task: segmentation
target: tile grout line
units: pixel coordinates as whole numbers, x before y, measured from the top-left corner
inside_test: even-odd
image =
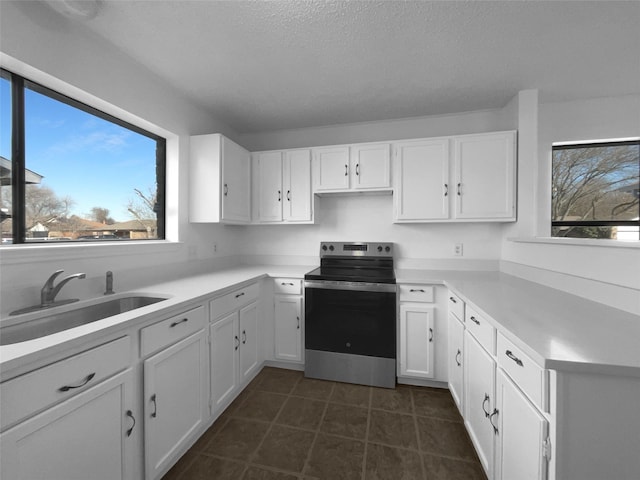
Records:
[[[415,408],[414,389],[411,387],[410,392],[412,414],[414,425],[415,432],[417,439],[418,452],[420,460],[420,466],[423,478],[426,479],[427,478],[426,469],[424,461],[424,456],[422,451],[422,447],[419,428],[418,425],[418,417],[416,407]]]
[[[367,414],[367,424],[365,433],[363,459],[361,471],[361,479],[365,480],[366,474],[366,470],[367,456],[369,441],[369,435],[371,422],[372,402],[373,392],[373,388],[369,386],[369,396]]]
[[[305,473],[305,472],[309,466],[309,462],[310,460],[319,435],[321,427],[327,412],[329,405],[329,399],[332,395],[335,389],[335,382],[332,382],[332,386],[330,391],[325,402],[324,408],[317,427],[315,431],[314,438],[312,442],[308,452],[301,473],[303,478]]]

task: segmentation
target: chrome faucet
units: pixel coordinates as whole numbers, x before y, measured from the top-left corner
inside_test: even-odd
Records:
[[[61,304],[63,302],[67,304],[78,300],[66,300],[59,302],[55,302],[55,298],[65,284],[76,278],[81,279],[87,278],[85,273],[79,273],[71,275],[61,280],[58,284],[54,286],[54,280],[65,270],[58,270],[48,278],[41,290],[41,308],[51,306],[55,303]]]

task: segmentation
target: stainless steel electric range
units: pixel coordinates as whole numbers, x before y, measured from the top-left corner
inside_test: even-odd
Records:
[[[305,376],[307,377],[394,388],[396,383],[396,287],[392,243],[340,242],[322,242],[320,249],[320,267],[305,275]]]

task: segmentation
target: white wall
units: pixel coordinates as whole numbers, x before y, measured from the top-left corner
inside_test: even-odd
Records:
[[[40,2],[1,2],[0,7],[0,42],[2,66],[167,138],[167,212],[168,220],[167,237],[181,243],[160,245],[103,245],[75,249],[70,254],[68,248],[31,246],[3,247],[0,251],[0,314],[4,315],[15,308],[39,302],[40,288],[49,274],[60,268],[69,273],[85,271],[88,280],[71,282],[62,294],[84,298],[101,294],[104,289],[104,271],[114,270],[117,289],[121,290],[143,281],[149,283],[166,275],[184,274],[204,267],[213,256],[211,242],[218,243],[217,259],[235,255],[235,232],[222,226],[197,226],[188,223],[188,169],[189,135],[220,132],[234,138],[237,133],[162,82],[151,72],[99,38],[89,33],[81,24],[62,17]]]
[[[520,155],[519,162],[520,177],[525,170],[538,179],[535,185],[537,192],[527,198],[519,197],[519,211],[526,209],[533,212],[535,223],[532,236],[525,231],[507,230],[503,244],[501,270],[538,281],[572,293],[636,313],[640,313],[640,242],[623,245],[613,245],[606,240],[569,243],[559,239],[552,243],[510,241],[514,237],[550,236],[551,186],[551,147],[554,142],[640,137],[640,94],[612,98],[599,98],[568,102],[543,104],[539,105],[539,119],[538,156],[528,159],[536,164],[524,163],[528,160]]]
[[[397,254],[403,267],[452,268],[497,268],[504,225],[498,224],[392,224],[392,195],[383,195],[325,196],[320,198],[316,218],[318,224],[303,226],[262,226],[240,227],[243,232],[238,240],[243,255],[266,256],[296,255],[317,260],[320,241],[375,241],[396,242],[398,246]],[[505,109],[384,121],[329,126],[241,135],[240,142],[252,151],[275,149],[430,137],[517,129],[517,118],[511,106]],[[453,257],[454,243],[464,243],[464,257]]]

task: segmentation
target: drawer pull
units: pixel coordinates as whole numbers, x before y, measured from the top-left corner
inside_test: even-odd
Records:
[[[418,292],[425,293],[424,289],[410,289],[410,292],[415,293],[413,292]]]
[[[128,429],[126,433],[127,437],[130,437],[134,428],[136,424],[136,421],[131,410],[127,410],[126,414],[133,422],[132,426]]]
[[[240,341],[237,335],[234,338],[236,343],[235,348],[235,350],[238,350],[240,343]]]
[[[281,285],[284,286],[294,286],[294,283],[288,282],[282,282]]]
[[[228,196],[228,184],[225,183],[224,186],[224,196]]]
[[[480,325],[480,321],[478,320],[473,316],[471,316],[470,319],[472,321],[477,325]]]
[[[348,165],[345,165],[345,176],[348,176]]]
[[[242,344],[246,344],[246,338],[247,340],[246,332],[244,329],[242,332]]]
[[[518,366],[522,367],[524,365],[523,364],[522,360],[515,356],[510,350],[506,350],[505,355],[506,353],[506,356],[515,362]]]
[[[433,328],[429,328],[429,342],[433,342]]]
[[[95,372],[90,374],[78,385],[69,386],[67,385],[60,387],[58,390],[62,392],[66,392],[72,389],[80,388],[84,386],[90,382],[95,376]]]
[[[462,353],[460,349],[458,349],[456,354],[455,359],[456,362],[459,367],[461,366],[461,363],[459,359],[461,358],[461,353]]]
[[[296,317],[297,321],[297,329],[300,329],[300,317],[298,316]]]
[[[497,427],[494,423],[493,421],[493,417],[498,414],[499,414],[499,410],[498,409],[494,409],[494,411],[488,416],[489,418],[489,423],[490,421],[492,428],[493,426],[494,434],[497,435],[498,435],[499,431]]]
[[[246,293],[242,292],[236,295],[235,296],[236,299],[240,297],[246,295],[244,294]]]
[[[445,197],[448,196],[448,184],[444,184],[445,191],[444,194]]]
[[[291,194],[290,190],[288,190],[286,196],[288,201],[291,201]]]
[[[281,202],[281,190],[278,190],[278,202]]]
[[[489,418],[491,414],[489,412],[485,407],[485,403],[486,405],[490,400],[490,399],[489,395],[485,393],[484,399],[482,403],[482,409],[484,413],[486,418]]]
[[[457,303],[456,299],[453,297],[448,298],[451,299],[449,300],[455,304]]]
[[[170,328],[172,328],[180,324],[188,321],[188,318],[183,318],[182,320],[171,323]]]
[[[152,419],[157,417],[157,407],[156,394],[153,394],[150,399],[154,406],[154,410],[151,414]]]

